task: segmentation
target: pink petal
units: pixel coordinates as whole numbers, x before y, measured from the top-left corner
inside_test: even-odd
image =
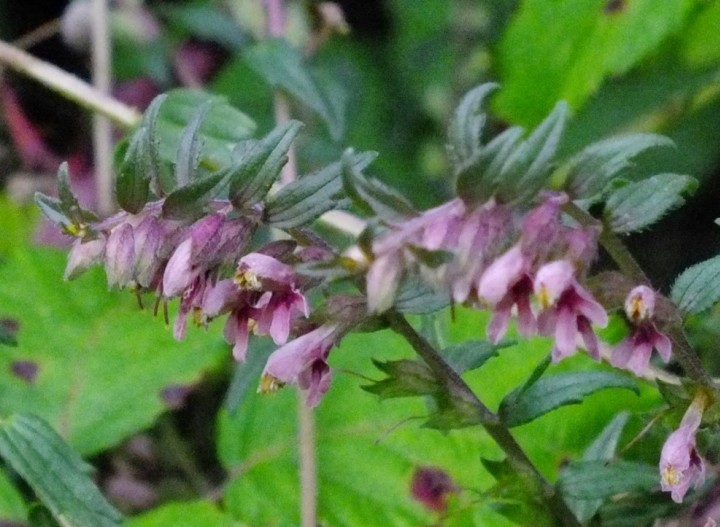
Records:
[[[576,342],[578,326],[577,325],[577,316],[569,309],[559,309],[557,323],[555,329],[555,346],[553,352],[553,362],[556,362],[567,356],[574,354],[576,350]]]

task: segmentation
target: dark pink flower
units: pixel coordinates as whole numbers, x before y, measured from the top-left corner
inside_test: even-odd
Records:
[[[642,375],[648,367],[653,348],[657,350],[664,362],[669,362],[671,356],[672,346],[671,342],[667,336],[660,332],[652,321],[655,304],[655,293],[648,286],[639,286],[632,289],[625,300],[625,310],[627,318],[634,326],[627,338],[616,347],[611,358],[611,365],[628,369],[637,375]]]
[[[661,477],[661,486],[663,491],[670,492],[674,502],[681,503],[690,486],[697,487],[703,483],[705,472],[704,462],[696,450],[696,433],[701,422],[706,402],[705,396],[701,394],[688,408],[680,424],[679,428],[668,437],[662,449],[659,466]]]
[[[418,501],[431,510],[441,512],[447,510],[447,500],[449,495],[458,491],[458,488],[448,473],[440,468],[428,466],[426,467],[418,467],[413,474],[411,482],[411,494],[414,499]]]
[[[537,272],[534,283],[534,290],[542,311],[538,317],[538,328],[540,333],[546,335],[554,335],[555,341],[552,356],[554,363],[576,352],[578,334],[582,337],[586,347],[591,356],[597,360],[600,359],[597,339],[591,327],[591,322],[603,328],[608,324],[608,318],[605,309],[577,282],[573,265],[564,259],[544,264]]]

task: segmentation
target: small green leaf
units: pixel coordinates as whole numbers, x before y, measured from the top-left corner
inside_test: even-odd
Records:
[[[698,182],[692,177],[673,174],[660,174],[647,179],[626,185],[613,191],[606,202],[605,213],[606,222],[614,232],[623,233],[628,233],[640,230],[656,222],[666,213],[684,203],[683,194],[694,192]]]
[[[46,195],[40,192],[36,192],[34,198],[36,203],[41,211],[50,222],[60,227],[67,232],[69,228],[73,225],[73,221],[66,215],[62,208],[60,201],[57,199]]]
[[[342,136],[344,128],[344,120],[343,109],[339,107],[334,97],[330,97],[323,85],[314,76],[307,67],[300,53],[282,39],[266,39],[245,50],[243,55],[247,63],[273,88],[281,88],[314,111],[324,120],[333,139],[337,140]]]
[[[220,183],[226,179],[226,172],[220,171],[194,180],[188,184],[178,188],[169,194],[162,205],[162,216],[169,219],[186,219],[200,212],[207,203],[216,196],[221,189]]]
[[[568,465],[562,473],[558,481],[558,486],[565,499],[582,500],[604,500],[618,494],[634,491],[640,492],[649,491],[658,486],[659,482],[659,476],[657,467],[638,462],[620,461],[609,463],[604,460],[574,462]]]
[[[629,412],[622,412],[614,417],[612,421],[605,427],[601,433],[586,450],[583,454],[582,461],[590,462],[595,461],[609,461],[614,457],[620,437],[629,417]],[[566,498],[566,502],[577,518],[582,523],[584,523],[594,516],[603,504],[604,500],[599,498],[593,500],[589,499],[585,499],[579,500],[570,498]]]
[[[488,95],[499,87],[494,83],[486,83],[472,89],[464,96],[454,113],[448,129],[448,154],[453,164],[457,168],[468,164],[476,155],[482,143],[482,136],[487,117],[481,111]]]
[[[413,396],[421,396],[432,395],[443,389],[433,373],[425,363],[419,360],[401,360],[384,362],[373,360],[374,365],[386,374],[387,378],[369,385],[362,386],[363,389],[378,396],[382,399]]]
[[[468,341],[445,348],[440,353],[446,361],[458,374],[462,374],[467,371],[479,368],[483,365],[490,359],[497,356],[499,350],[514,345],[515,341],[506,340],[497,344],[493,344],[486,340],[481,341]]]
[[[694,314],[699,313],[709,308],[720,299],[720,255],[691,266],[685,270],[676,280],[672,288],[671,297],[681,311]]]
[[[353,162],[354,151],[348,148],[342,156],[342,179],[345,192],[355,205],[368,214],[376,215],[385,220],[395,220],[406,219],[417,214],[408,201],[398,192],[376,179],[367,178],[362,172],[362,167]]]
[[[409,274],[401,282],[394,303],[394,308],[403,313],[410,314],[426,314],[433,313],[449,305],[450,303],[450,295],[446,292],[435,290],[415,275]]]
[[[202,145],[202,141],[199,134],[201,125],[206,118],[210,107],[210,102],[206,102],[197,111],[190,122],[185,128],[181,136],[176,158],[175,173],[175,177],[178,187],[182,187],[190,183],[193,179],[200,160],[200,156]]]
[[[293,140],[299,132],[303,125],[299,121],[290,120],[276,128],[260,141],[252,143],[246,151],[231,166],[228,174],[230,183],[229,198],[233,205],[241,209],[250,207],[263,199],[276,179],[287,160],[287,153]]]
[[[103,497],[88,475],[91,469],[44,421],[30,414],[15,414],[5,421],[0,429],[0,455],[31,487],[61,525],[69,527],[111,527],[121,525],[122,517]]]
[[[339,198],[342,194],[342,182],[341,178],[342,166],[341,162],[336,162],[315,173],[301,177],[297,180],[287,185],[267,200],[266,207],[266,221],[277,228],[284,229],[294,228],[306,225],[324,213],[337,207]],[[353,154],[352,165],[358,170],[362,170],[374,160],[377,154],[373,152]]]
[[[579,404],[584,397],[602,389],[615,388],[623,388],[639,393],[635,382],[628,377],[614,372],[598,371],[563,373],[541,378],[525,389],[516,389],[505,397],[499,406],[499,416],[506,425],[512,427],[527,423],[559,407],[574,404]]]
[[[667,137],[655,134],[641,133],[611,138],[591,144],[564,164],[559,171],[565,174],[569,190],[574,198],[591,198],[604,190],[611,181],[633,165],[632,159],[643,152],[652,148],[671,147],[675,144]]]

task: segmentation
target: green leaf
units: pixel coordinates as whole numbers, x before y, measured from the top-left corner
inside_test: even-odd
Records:
[[[401,360],[387,362],[373,361],[376,367],[385,373],[389,377],[369,385],[362,386],[363,389],[378,396],[383,399],[402,397],[432,395],[440,392],[443,388],[434,374],[425,363],[419,360]]]
[[[341,162],[336,162],[315,173],[301,177],[285,186],[269,198],[266,204],[265,215],[267,223],[281,229],[288,229],[303,226],[314,220],[324,213],[337,207],[339,198],[342,194],[342,182],[341,178],[342,168]],[[352,162],[353,169],[362,170],[374,160],[377,154],[373,152],[353,154]]]
[[[283,166],[287,161],[287,154],[292,142],[303,126],[299,121],[290,120],[276,128],[260,141],[252,143],[234,163],[230,168],[228,174],[230,184],[229,191],[229,198],[233,205],[240,209],[249,208],[263,199],[280,173]]]
[[[672,174],[660,174],[644,180],[626,185],[613,191],[606,202],[605,217],[608,224],[614,232],[627,233],[640,230],[656,222],[666,213],[684,203],[683,194],[694,192],[697,187],[697,180],[688,176]]]
[[[300,53],[291,46],[285,40],[276,38],[264,40],[245,50],[243,56],[252,69],[256,71],[271,87],[282,89],[317,113],[324,120],[333,139],[338,140],[343,134],[345,125],[344,121],[343,108],[339,108],[335,99],[329,96],[323,86],[314,76],[307,67]]]
[[[601,433],[586,450],[582,457],[582,461],[590,462],[595,461],[609,461],[614,457],[619,441],[620,437],[629,417],[629,412],[622,412],[616,416],[605,428]],[[566,498],[567,504],[581,523],[584,523],[594,516],[605,501],[601,498],[593,499],[581,499],[581,500]]]
[[[14,320],[10,319],[0,318],[0,344],[11,346],[17,346],[17,340],[16,335],[18,328],[18,322]]]
[[[161,394],[166,387],[190,386],[198,382],[205,371],[215,367],[229,352],[220,335],[220,322],[211,335],[190,328],[184,342],[177,342],[159,319],[140,309],[132,295],[121,292],[108,292],[104,274],[100,268],[90,269],[82,278],[71,283],[62,280],[67,254],[52,249],[18,247],[0,264],[0,304],[3,316],[22,321],[22,335],[17,347],[5,348],[0,356],[0,384],[3,388],[0,404],[0,416],[15,412],[29,412],[41,417],[63,432],[72,446],[83,454],[92,454],[117,444],[131,435],[150,426],[158,415],[168,409]],[[13,366],[21,360],[37,367],[36,375],[28,379],[14,374]]]
[[[494,83],[485,83],[470,90],[462,99],[455,111],[448,127],[448,143],[447,148],[449,157],[456,168],[469,164],[476,157],[482,143],[484,127],[487,119],[486,114],[481,111],[488,95],[499,87]]]
[[[30,414],[15,414],[2,423],[0,430],[0,455],[32,488],[46,507],[50,510],[58,522],[69,527],[108,527],[121,525],[122,517],[103,497],[88,475],[90,468],[42,419]]]
[[[689,313],[699,313],[709,308],[720,299],[720,255],[694,265],[685,270],[676,280],[671,291],[671,297],[680,310]]]
[[[50,222],[60,227],[67,232],[72,227],[73,222],[63,210],[61,203],[58,199],[48,196],[40,192],[36,192],[34,198],[36,203],[41,211]]]
[[[207,501],[190,501],[178,503],[168,503],[155,508],[150,511],[130,519],[126,523],[127,527],[241,527],[230,517],[225,514],[215,505]]]
[[[641,133],[610,138],[591,144],[569,160],[557,170],[566,175],[568,189],[575,198],[590,198],[603,191],[613,179],[620,176],[629,168],[633,166],[632,159],[638,155],[652,148],[673,147],[674,143],[667,137],[655,134]]]
[[[447,292],[437,291],[415,275],[410,274],[402,279],[394,303],[394,308],[403,313],[408,314],[427,314],[436,312],[450,304],[450,297]]]
[[[342,159],[342,179],[345,192],[355,205],[368,214],[376,215],[385,220],[396,220],[405,219],[416,215],[416,212],[403,195],[376,179],[367,178],[362,172],[363,167],[354,162],[354,153],[351,148],[344,152]]]
[[[21,524],[28,518],[28,511],[22,494],[16,487],[8,476],[7,468],[0,471],[0,526],[3,520],[11,522],[15,521]]]
[[[240,26],[221,6],[209,5],[198,5],[190,4],[172,5],[160,4],[157,8],[161,14],[167,17],[169,24],[201,40],[217,43],[232,51],[240,51],[243,46],[247,45],[249,36],[244,33]]]
[[[499,350],[514,345],[516,342],[507,340],[497,344],[493,344],[486,340],[480,341],[468,341],[442,349],[441,354],[446,361],[458,374],[462,374],[468,371],[480,368],[486,362],[490,359],[497,356]]]
[[[562,473],[557,484],[565,499],[582,500],[604,500],[618,494],[635,491],[640,492],[647,492],[658,486],[659,476],[657,467],[637,462],[623,461],[609,463],[604,460],[574,462],[568,465]]]
[[[176,189],[169,194],[163,203],[162,208],[162,214],[165,218],[178,220],[190,218],[201,212],[206,205],[219,193],[222,187],[220,184],[226,179],[227,174],[223,170],[209,175],[195,179],[188,184]]]
[[[159,188],[160,170],[161,172],[156,128],[159,112],[167,98],[165,94],[155,98],[147,110],[139,127],[133,134],[128,143],[122,143],[115,153],[116,169],[115,194],[119,205],[125,210],[132,213],[138,213],[148,201],[151,185],[156,192]]]
[[[527,423],[559,407],[574,404],[579,404],[583,398],[599,390],[611,388],[623,388],[639,393],[635,382],[628,377],[614,372],[598,371],[563,373],[543,377],[527,388],[513,391],[504,398],[499,409],[499,416],[506,425],[512,427]]]
[[[190,183],[194,178],[194,174],[199,164],[202,145],[202,141],[199,135],[201,123],[206,119],[210,106],[209,100],[197,110],[189,124],[185,127],[181,135],[175,162],[175,177],[178,187],[182,187]]]
[[[599,87],[606,78],[626,72],[648,55],[657,51],[659,45],[671,36],[678,34],[694,12],[697,3],[691,0],[668,0],[660,6],[652,0],[640,0],[622,3],[620,9],[610,12],[602,9],[606,2],[595,0],[585,0],[551,3],[541,0],[527,0],[522,3],[505,32],[499,46],[497,64],[504,87],[495,100],[496,108],[513,122],[529,126],[539,122],[557,100],[567,100],[573,108],[579,108]]]

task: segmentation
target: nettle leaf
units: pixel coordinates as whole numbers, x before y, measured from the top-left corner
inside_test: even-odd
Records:
[[[446,292],[434,289],[414,274],[408,274],[402,280],[399,286],[394,302],[394,308],[400,312],[407,314],[428,314],[436,312],[450,304],[450,295]]]
[[[344,113],[334,95],[327,93],[323,86],[308,68],[300,53],[284,40],[275,38],[264,40],[243,51],[244,58],[251,68],[257,72],[271,87],[282,89],[317,113],[325,122],[332,137],[336,140],[340,139],[344,131]]]
[[[227,180],[227,174],[223,170],[200,178],[196,178],[190,183],[182,187],[176,189],[167,196],[162,206],[162,214],[165,218],[178,220],[192,217],[203,210],[204,207],[221,191],[222,187],[221,183]]]
[[[695,314],[708,309],[720,299],[720,255],[691,266],[676,279],[671,291],[671,298],[682,311]]]
[[[277,127],[261,140],[253,143],[233,163],[228,172],[229,182],[229,199],[236,208],[249,208],[263,199],[278,176],[287,160],[287,154],[292,142],[303,126],[299,121],[291,120]]]
[[[181,135],[175,162],[175,176],[177,187],[183,187],[192,181],[200,160],[200,155],[202,147],[202,140],[200,136],[200,126],[207,116],[210,106],[210,101],[206,102],[197,110],[189,124],[184,128]]]
[[[554,167],[554,157],[567,121],[568,109],[565,103],[558,103],[555,108],[527,139],[522,142],[523,129],[519,127],[509,128],[486,144],[482,143],[482,133],[487,117],[479,112],[488,94],[498,86],[486,83],[474,89],[463,98],[450,124],[448,152],[454,167],[457,194],[465,201],[471,203],[482,203],[496,193],[505,202],[527,201],[533,197],[538,190],[544,186]]]
[[[364,168],[353,162],[354,154],[353,149],[347,149],[343,155],[342,160],[342,179],[345,192],[352,202],[364,212],[370,215],[375,215],[384,220],[400,220],[415,216],[416,212],[410,203],[399,192],[376,179],[366,177],[361,170]]]
[[[604,500],[618,494],[630,492],[649,492],[658,486],[659,478],[657,467],[638,462],[618,461],[609,463],[605,460],[595,460],[593,461],[582,461],[570,463],[562,472],[558,481],[558,486],[565,499],[580,500]]]
[[[599,461],[609,461],[614,457],[622,432],[628,420],[629,416],[629,412],[622,412],[613,418],[613,420],[605,427],[601,433],[586,450],[583,454],[582,461],[586,462]],[[594,516],[605,501],[601,498],[591,499],[575,499],[566,497],[566,502],[577,518],[582,523],[584,523]]]
[[[114,156],[116,177],[115,182],[115,191],[116,199],[121,208],[132,213],[138,213],[148,201],[151,185],[156,192],[159,188],[160,171],[161,171],[158,141],[156,128],[159,110],[167,99],[167,94],[156,97],[148,108],[139,127],[132,135],[128,142],[121,143],[116,151]]]
[[[268,223],[280,229],[289,229],[306,225],[328,211],[337,208],[342,192],[342,162],[336,162],[314,173],[301,177],[285,186],[267,200],[265,210],[265,218]],[[365,152],[352,155],[351,164],[353,169],[361,171],[371,163],[377,156],[376,152]]]
[[[666,213],[684,203],[683,194],[692,193],[697,187],[697,181],[692,177],[674,174],[660,174],[647,179],[626,185],[613,191],[607,200],[604,215],[607,223],[614,232],[623,233],[628,233],[640,230],[656,222]]]
[[[628,377],[614,372],[598,371],[563,373],[542,377],[527,388],[515,390],[506,396],[501,403],[498,412],[501,419],[506,425],[512,427],[527,423],[553,410],[562,406],[581,403],[584,397],[600,390],[611,388],[622,388],[631,390],[639,395],[639,391],[634,381]]]
[[[652,148],[674,147],[673,141],[662,135],[646,133],[641,133],[611,138],[591,144],[570,159],[559,169],[566,177],[568,191],[576,198],[591,198],[602,192],[612,180],[620,176],[629,168],[633,166],[632,160],[638,155]]]
[[[210,105],[206,116],[200,125],[198,134],[203,143],[200,165],[210,171],[214,171],[230,163],[232,149],[239,143],[252,137],[257,129],[254,121],[228,103],[227,99],[204,91],[183,88],[169,91],[167,97],[159,108],[155,126],[159,156],[162,163],[170,165],[175,163],[183,134],[189,124],[197,115],[198,109],[206,104]],[[160,175],[159,185],[164,195],[176,188],[175,176],[168,171],[163,171]]]
[[[61,525],[72,527],[106,527],[121,526],[123,516],[107,502],[89,477],[90,468],[55,432],[45,421],[31,414],[14,414],[0,425],[0,455],[28,484]]]
[[[20,411],[38,415],[63,432],[72,447],[84,455],[99,452],[148,427],[168,406],[163,397],[163,390],[178,386],[190,387],[199,382],[203,373],[216,367],[229,354],[219,333],[222,323],[212,328],[213,334],[189,330],[184,341],[178,342],[149,311],[138,309],[137,301],[125,292],[108,292],[103,269],[93,268],[72,284],[61,281],[68,256],[60,251],[43,248],[16,247],[0,266],[0,296],[1,316],[22,321],[22,334],[17,346],[5,348],[0,356],[0,384],[4,388],[0,401],[0,416]]]
[[[384,362],[373,360],[373,364],[387,375],[387,378],[369,385],[362,386],[363,389],[378,396],[382,399],[401,397],[434,395],[444,389],[433,372],[425,363],[419,360],[404,360]]]

